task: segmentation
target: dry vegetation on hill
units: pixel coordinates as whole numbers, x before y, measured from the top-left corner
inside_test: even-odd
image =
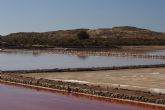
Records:
[[[133,27],[127,26],[123,26],[121,27],[108,28],[100,29],[93,29],[95,30],[87,29],[82,29],[68,30],[64,30],[48,32],[39,33],[35,32],[23,32],[10,34],[6,36],[1,36],[1,40],[0,41],[6,43],[2,45],[4,46],[13,47],[31,47],[35,46],[50,47],[110,47],[116,45],[165,45],[165,34],[163,33],[151,31],[150,30]]]

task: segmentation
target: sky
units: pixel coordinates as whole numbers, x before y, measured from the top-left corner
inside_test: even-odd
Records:
[[[42,32],[60,30],[70,29],[83,28],[91,28],[89,29],[98,28],[110,28],[116,26],[134,26],[142,28],[145,28],[157,31],[165,32],[165,0],[0,0],[0,35],[6,35],[10,33],[21,32]]]

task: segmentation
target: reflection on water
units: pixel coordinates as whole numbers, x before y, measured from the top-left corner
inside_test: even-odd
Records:
[[[87,56],[83,55],[85,56],[81,55],[77,55],[78,58],[84,60],[85,60],[89,57]]]
[[[156,50],[154,51],[149,52],[146,54],[152,55],[156,55],[165,56],[165,50]]]
[[[79,56],[73,55],[57,54],[53,52],[49,52],[31,51],[25,51],[21,50],[23,51],[12,51],[0,52],[0,70],[22,70],[41,69],[45,69],[64,68],[79,68],[98,67],[104,67],[123,66],[139,65],[158,64],[165,64],[165,61],[161,59],[150,59],[140,58],[122,57],[102,56],[89,56],[77,55]]]

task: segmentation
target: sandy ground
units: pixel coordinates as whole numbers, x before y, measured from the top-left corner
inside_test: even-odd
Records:
[[[89,82],[89,83],[102,85],[109,86],[113,85],[118,86],[129,88],[129,87],[138,88],[160,88],[165,90],[165,69],[164,67],[162,68],[152,68],[134,69],[115,70],[99,71],[95,71],[77,72],[63,72],[45,73],[33,73],[23,74],[26,76],[34,77],[39,78],[56,79],[61,80],[65,80],[70,81],[68,80],[74,81],[74,80],[76,81]]]

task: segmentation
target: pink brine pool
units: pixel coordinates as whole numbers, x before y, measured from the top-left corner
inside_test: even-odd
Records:
[[[123,104],[119,102],[118,103],[106,102],[107,101],[93,100],[88,98],[77,96],[59,93],[54,93],[46,91],[35,89],[26,88],[18,86],[9,85],[1,83],[0,84],[0,110],[149,110],[152,108],[141,107],[135,106],[128,104]]]

